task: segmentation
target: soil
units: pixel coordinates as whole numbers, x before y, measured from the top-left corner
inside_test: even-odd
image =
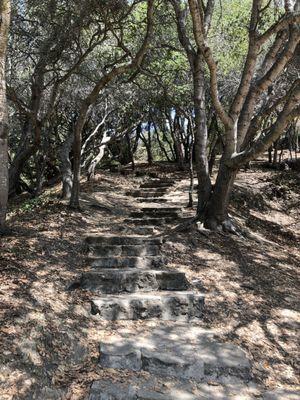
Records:
[[[58,199],[59,187],[49,189],[39,199],[17,198],[10,211],[9,220],[12,232],[0,241],[0,314],[1,318],[0,335],[1,350],[0,359],[0,400],[49,399],[81,400],[85,399],[92,381],[106,375],[113,377],[114,372],[100,370],[97,366],[100,340],[126,326],[137,332],[154,327],[156,322],[130,322],[102,322],[91,316],[89,308],[90,293],[79,289],[69,290],[72,285],[86,268],[83,237],[88,233],[125,234],[129,231],[122,221],[127,214],[138,206],[132,197],[125,195],[127,191],[138,187],[147,175],[166,175],[178,178],[170,197],[171,202],[185,206],[188,200],[188,181],[186,172],[176,172],[174,167],[157,165],[149,169],[140,168],[139,178],[132,173],[127,174],[100,172],[95,182],[82,184],[82,212],[69,211],[67,203]],[[298,172],[269,170],[256,163],[250,170],[240,172],[236,183],[230,213],[237,224],[248,232],[242,236],[207,231],[200,227],[182,224],[163,229],[166,240],[164,251],[169,267],[184,270],[195,289],[206,293],[206,307],[204,319],[199,325],[214,330],[219,340],[238,344],[246,351],[252,362],[255,380],[266,389],[299,387],[299,349],[297,333],[299,324],[300,207],[299,190],[300,178]],[[184,220],[189,220],[195,211],[184,207]]]

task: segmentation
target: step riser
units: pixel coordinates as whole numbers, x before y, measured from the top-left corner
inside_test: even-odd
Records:
[[[166,321],[187,321],[201,319],[203,314],[204,302],[203,296],[191,295],[184,299],[180,297],[176,296],[165,299],[157,297],[156,299],[148,300],[127,300],[116,299],[114,302],[110,301],[99,301],[92,303],[92,314],[99,314],[100,318],[104,320],[147,320],[158,319]]]
[[[141,257],[135,257],[129,258],[123,257],[117,258],[119,257],[113,258],[108,257],[92,258],[87,257],[87,264],[94,268],[100,269],[103,268],[142,268],[157,267],[155,268],[161,267],[164,263],[164,259],[161,257],[153,257],[149,258]]]
[[[155,182],[147,182],[139,186],[143,189],[146,188],[146,189],[150,189],[169,188],[176,182],[172,181],[168,181],[164,182],[165,181],[159,181]]]
[[[149,226],[154,226],[163,225],[167,223],[171,223],[173,220],[169,218],[168,219],[164,218],[147,218],[143,219],[126,219],[125,218],[124,223],[133,225],[137,226],[137,225],[142,226],[151,225]]]
[[[159,184],[161,185],[155,184],[148,184],[146,185],[141,185],[140,188],[143,189],[156,190],[163,189],[167,190],[171,188],[173,186],[169,184]]]
[[[158,203],[166,203],[168,200],[164,198],[137,198],[138,201],[141,202]]]
[[[155,233],[153,226],[150,226],[148,227],[143,224],[139,225],[141,226],[134,226],[129,229],[131,229],[131,233],[137,234],[143,236],[153,236]]]
[[[105,294],[115,294],[124,292],[127,293],[146,292],[162,290],[175,291],[186,290],[188,286],[188,283],[183,273],[155,272],[157,271],[142,272],[144,271],[129,273],[128,272],[122,273],[118,271],[118,273],[112,271],[111,273],[100,273],[96,275],[88,273],[84,274],[81,279],[81,284],[82,288]]]
[[[90,245],[101,245],[105,246],[110,245],[108,246],[121,245],[159,245],[163,242],[161,238],[154,238],[149,239],[134,237],[108,237],[94,236],[96,237],[91,236],[86,238],[86,243]]]
[[[163,193],[159,193],[153,192],[155,193],[148,193],[143,192],[139,193],[131,193],[131,196],[137,198],[159,198],[163,196],[165,194]]]
[[[144,218],[150,218],[150,219],[154,218],[158,219],[165,218],[171,220],[177,219],[181,217],[180,216],[178,213],[168,212],[161,212],[157,211],[157,212],[150,211],[148,212],[132,212],[130,215],[130,217],[139,219]]]
[[[167,193],[167,189],[159,190],[155,190],[151,189],[147,190],[146,189],[142,191],[133,191],[125,193],[129,196],[136,197],[156,197],[163,196]]]
[[[156,256],[160,254],[160,246],[102,246],[97,246],[90,248],[89,256],[110,257],[135,257],[152,256]]]
[[[165,207],[167,206],[156,208],[158,207],[144,206],[143,208],[142,206],[139,212],[168,212],[181,214],[182,212],[182,208],[178,207]]]

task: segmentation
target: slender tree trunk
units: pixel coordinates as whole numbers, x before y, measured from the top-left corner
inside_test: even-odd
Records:
[[[195,154],[196,169],[198,180],[198,201],[197,212],[198,216],[202,215],[210,198],[211,190],[211,181],[209,171],[207,152],[207,139],[208,137],[207,120],[205,105],[205,90],[204,67],[204,62],[202,57],[198,52],[194,59],[193,72],[194,99],[195,117],[195,144],[194,142]]]
[[[70,199],[71,196],[73,179],[72,178],[72,165],[70,159],[70,154],[72,146],[74,139],[74,135],[72,131],[62,145],[59,152],[60,163],[60,167],[62,183],[62,190],[61,195],[62,199]]]
[[[271,166],[272,162],[272,159],[273,145],[269,147],[268,152],[268,161]]]
[[[191,122],[189,118],[188,125],[189,123],[189,128],[191,133],[190,135],[189,154],[188,152],[189,160],[189,174],[190,180],[189,193],[189,197],[188,208],[192,208],[194,204],[193,196],[194,190],[194,165],[193,161],[194,147],[194,139],[192,123]]]
[[[127,130],[125,134],[128,150],[128,152],[130,157],[132,170],[134,171],[135,170],[135,166],[134,157],[132,149],[130,137],[130,134]]]
[[[171,162],[171,160],[162,142],[160,138],[158,128],[157,130],[157,126],[153,121],[153,124],[157,140],[160,148],[165,157],[168,162]]]
[[[80,190],[80,185],[81,163],[81,153],[82,133],[86,118],[89,107],[89,105],[84,102],[79,116],[75,126],[74,140],[73,145],[73,182],[71,195],[70,202],[70,206],[71,208],[79,210],[80,208],[79,196]]]
[[[0,26],[0,233],[4,233],[6,230],[6,217],[9,187],[8,172],[8,131],[7,110],[6,87],[6,79],[5,75],[6,71],[6,54],[8,34],[9,30],[11,5],[9,0],[0,0],[0,19],[1,17]]]

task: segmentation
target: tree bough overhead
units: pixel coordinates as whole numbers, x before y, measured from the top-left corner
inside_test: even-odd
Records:
[[[299,1],[235,0],[214,1],[182,0],[86,1],[82,4],[76,1],[33,0],[29,2],[14,0],[11,4],[11,23],[6,58],[5,51],[8,19],[3,16],[1,27],[2,70],[1,115],[2,119],[1,140],[1,222],[4,226],[7,198],[7,183],[9,183],[8,195],[11,199],[25,192],[31,197],[39,197],[47,187],[60,183],[62,188],[60,198],[67,200],[71,208],[80,209],[80,182],[83,176],[90,180],[97,179],[97,168],[137,170],[142,160],[154,167],[157,160],[172,163],[182,171],[190,170],[189,207],[193,207],[194,172],[197,177],[197,218],[210,228],[230,227],[228,208],[233,185],[238,171],[267,150],[271,161],[274,165],[282,159],[282,142],[289,141],[290,155],[294,150],[297,156],[299,103]],[[7,93],[9,130],[6,121],[5,89]],[[3,63],[7,57],[6,74]]]
[[[300,94],[299,78],[297,77],[286,87],[284,93],[277,93],[276,88],[277,83],[296,55],[300,39],[299,25],[300,21],[300,4],[299,0],[292,2],[286,0],[284,13],[268,27],[263,26],[263,19],[271,3],[260,0],[253,0],[248,29],[248,48],[238,88],[234,94],[230,104],[226,105],[222,103],[219,93],[218,64],[206,35],[205,13],[214,6],[214,1],[208,1],[206,5],[196,0],[189,0],[189,9],[191,14],[195,41],[198,49],[205,61],[209,71],[210,81],[210,91],[213,104],[217,114],[224,127],[224,148],[217,177],[204,211],[199,216],[209,228],[215,229],[219,226],[231,226],[228,222],[228,205],[232,188],[236,175],[241,167],[268,149],[272,143],[282,134],[289,124],[291,119],[298,115],[299,110]],[[274,106],[279,111],[276,119],[271,121],[267,129],[262,129],[260,116],[271,115]]]
[[[9,0],[1,0],[0,3],[0,234],[6,231],[6,218],[8,195],[8,128],[7,111],[6,88],[6,53],[9,30],[11,5]]]
[[[128,72],[133,69],[139,69],[151,40],[153,29],[154,0],[147,0],[146,25],[146,32],[143,40],[138,49],[133,51],[127,47],[123,37],[124,33],[122,24],[126,23],[127,16],[133,12],[135,5],[139,3],[135,1],[130,4],[124,3],[117,12],[117,15],[108,16],[106,34],[110,32],[116,41],[116,45],[121,52],[117,59],[113,60],[101,77],[97,79],[97,82],[88,95],[82,102],[78,117],[75,126],[73,152],[74,150],[73,184],[70,202],[70,206],[75,209],[79,207],[80,168],[81,160],[81,142],[82,132],[85,122],[87,114],[90,108],[96,101],[101,91],[114,79],[119,76]],[[115,22],[114,18],[117,18],[119,26],[111,27]],[[114,13],[114,8],[110,11]]]

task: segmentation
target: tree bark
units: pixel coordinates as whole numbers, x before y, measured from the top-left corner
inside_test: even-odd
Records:
[[[229,168],[226,164],[226,160],[223,158],[221,162],[216,182],[213,189],[211,196],[204,213],[203,218],[205,227],[214,230],[223,225],[228,219],[228,206],[233,186],[234,181],[238,170]]]
[[[9,187],[8,172],[8,129],[7,110],[6,87],[6,56],[7,44],[10,20],[11,5],[9,0],[1,0],[0,3],[0,77],[0,233],[4,233],[7,229],[6,224],[6,219],[8,196]]]
[[[61,195],[62,199],[70,199],[71,195],[72,187],[72,166],[70,158],[70,153],[72,148],[72,144],[74,140],[74,135],[72,131],[62,145],[59,151],[60,167],[62,183],[62,190]]]
[[[204,65],[202,56],[198,53],[194,59],[193,72],[194,99],[195,119],[195,132],[194,137],[195,159],[198,182],[198,197],[197,214],[201,215],[204,211],[210,197],[211,189],[211,181],[209,171],[207,152],[207,140],[208,136],[207,121],[205,105],[205,88]]]

